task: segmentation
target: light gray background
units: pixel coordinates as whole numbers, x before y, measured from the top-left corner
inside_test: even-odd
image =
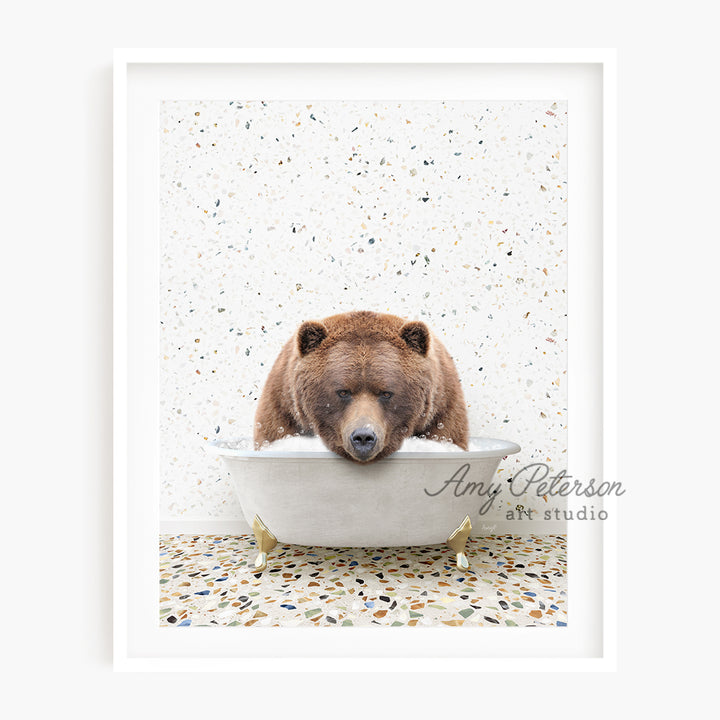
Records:
[[[716,366],[706,317],[696,309],[714,306],[718,248],[707,228],[715,227],[715,205],[708,200],[716,166],[708,160],[707,138],[714,133],[716,99],[708,84],[708,68],[717,63],[714,23],[706,21],[706,3],[690,2],[674,13],[658,8],[649,34],[647,5],[524,2],[476,6],[367,3],[353,16],[352,33],[334,3],[321,4],[310,19],[306,5],[218,3],[214,17],[200,23],[196,4],[130,2],[121,4],[41,3],[10,8],[1,52],[5,65],[6,97],[29,111],[0,113],[5,136],[3,186],[6,202],[2,293],[6,339],[3,429],[11,450],[5,470],[3,540],[21,559],[42,561],[42,572],[7,599],[6,609],[21,621],[6,624],[4,644],[11,659],[7,697],[30,717],[46,717],[69,703],[84,716],[103,708],[108,717],[156,717],[207,713],[209,698],[220,709],[263,714],[280,681],[277,675],[231,677],[232,692],[217,694],[219,677],[211,674],[114,676],[110,670],[112,585],[112,113],[112,46],[227,47],[238,43],[271,46],[362,44],[382,46],[618,46],[621,76],[619,88],[621,254],[619,340],[620,380],[620,477],[633,490],[623,497],[620,534],[621,666],[618,675],[538,674],[521,677],[528,698],[554,696],[553,713],[557,718],[603,718],[616,711],[698,714],[711,702],[709,647],[685,623],[669,621],[666,603],[648,602],[647,577],[665,577],[669,568],[682,568],[683,577],[704,577],[715,524],[677,510],[678,481],[708,476],[704,454],[665,453],[669,418],[693,418],[673,424],[674,447],[713,446],[716,425],[706,383]],[[388,706],[440,716],[465,677],[434,675],[429,693],[426,675],[361,677]],[[481,693],[483,713],[505,711],[517,692],[518,676],[500,672],[487,679],[493,691]],[[302,675],[281,677],[283,691],[301,706],[308,694],[317,708],[317,684]],[[342,705],[349,718],[356,711],[347,700],[347,683],[322,677],[324,702]],[[695,251],[679,252],[679,238],[696,238]],[[38,448],[38,422],[51,429]],[[172,680],[175,687],[192,683],[193,692],[168,691]],[[694,552],[672,538],[693,538]],[[664,390],[662,412],[657,412],[659,391]]]

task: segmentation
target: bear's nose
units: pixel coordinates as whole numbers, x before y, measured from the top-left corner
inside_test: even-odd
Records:
[[[367,427],[363,427],[354,431],[350,438],[352,445],[359,457],[365,457],[369,455],[374,448],[377,442],[377,437],[374,431]]]

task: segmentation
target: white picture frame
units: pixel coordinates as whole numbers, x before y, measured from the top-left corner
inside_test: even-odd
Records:
[[[309,94],[326,99],[434,99],[451,96],[458,99],[567,99],[569,110],[569,416],[569,464],[573,475],[616,481],[616,368],[615,53],[611,50],[233,50],[120,49],[115,51],[114,86],[114,658],[115,670],[308,671],[366,670],[371,657],[373,670],[464,671],[611,671],[616,664],[616,502],[610,497],[603,502],[609,518],[602,522],[569,522],[568,545],[570,620],[567,628],[394,628],[392,632],[360,628],[194,628],[180,632],[157,625],[157,482],[152,481],[157,462],[154,392],[157,291],[156,246],[156,109],[158,98],[223,98],[237,95],[240,78],[243,96],[270,99],[303,99]]]

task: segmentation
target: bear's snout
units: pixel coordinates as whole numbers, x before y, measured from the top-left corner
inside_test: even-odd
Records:
[[[367,426],[355,430],[351,433],[350,440],[355,454],[358,459],[363,460],[367,460],[377,445],[377,436],[373,429]]]

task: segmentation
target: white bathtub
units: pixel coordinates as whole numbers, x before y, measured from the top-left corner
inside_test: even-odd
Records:
[[[235,444],[216,440],[206,446],[207,451],[224,459],[246,519],[252,525],[257,515],[280,543],[337,547],[392,547],[443,543],[468,515],[473,524],[480,519],[479,508],[487,501],[489,485],[499,486],[494,474],[503,458],[520,450],[516,443],[486,438],[471,438],[470,451],[398,452],[375,463],[364,465],[346,460],[329,451],[257,451],[232,449]],[[480,482],[485,495],[479,494]]]

